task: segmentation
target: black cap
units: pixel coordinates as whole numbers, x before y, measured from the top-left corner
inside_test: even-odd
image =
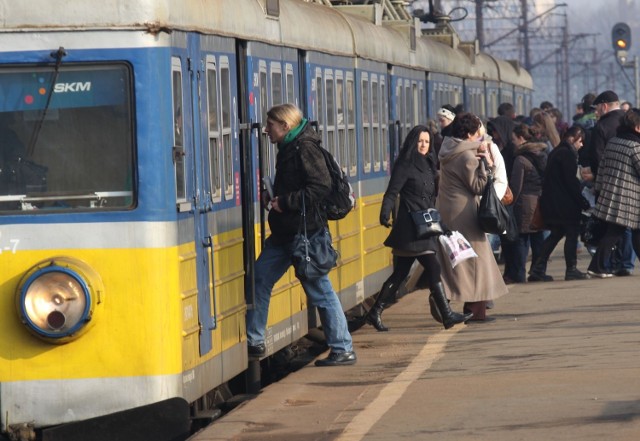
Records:
[[[619,99],[616,93],[610,90],[607,90],[598,95],[591,105],[595,105],[599,104],[616,102],[620,100]]]

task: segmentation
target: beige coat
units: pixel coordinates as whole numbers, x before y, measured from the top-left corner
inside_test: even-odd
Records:
[[[468,239],[478,256],[477,258],[469,259],[452,268],[445,253],[438,253],[442,269],[442,280],[449,298],[459,301],[470,302],[485,301],[495,299],[507,293],[508,289],[504,283],[485,233],[480,229],[477,218],[477,212],[480,198],[487,181],[487,174],[484,167],[475,156],[480,142],[469,141],[446,137],[443,142],[439,155],[441,169],[439,190],[436,205],[446,226],[451,230],[458,230]]]

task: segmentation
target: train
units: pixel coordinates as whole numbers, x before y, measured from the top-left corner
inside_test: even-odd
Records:
[[[461,104],[484,119],[494,116],[499,102],[513,102],[519,114],[531,107],[532,78],[520,65],[480,52],[475,44],[461,42],[447,24],[425,31],[416,18],[384,20],[391,2],[272,0],[87,0],[64,6],[45,0],[0,0],[0,317],[0,422],[3,436],[13,439],[73,439],[71,433],[83,433],[84,439],[103,439],[89,428],[105,431],[104,421],[116,421],[109,430],[158,430],[155,439],[175,439],[195,416],[210,413],[230,382],[247,376],[254,384],[261,366],[247,356],[245,313],[253,304],[254,261],[270,231],[258,199],[262,177],[274,173],[276,151],[262,131],[269,107],[286,102],[296,104],[322,135],[323,143],[345,170],[356,194],[356,208],[345,218],[329,226],[341,258],[329,276],[346,312],[373,296],[391,272],[393,256],[382,244],[388,231],[377,223],[381,202],[403,135],[414,125],[428,121],[444,103]],[[274,287],[268,321],[266,358],[294,344],[320,324],[292,270]],[[172,419],[172,429],[161,425]]]

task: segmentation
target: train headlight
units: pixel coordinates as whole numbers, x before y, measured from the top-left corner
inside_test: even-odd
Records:
[[[95,305],[100,302],[100,296],[102,292],[102,286],[95,272],[87,265],[77,260],[60,257],[42,262],[30,270],[25,276],[19,285],[17,295],[17,309],[22,321],[30,332],[41,338],[54,343],[64,343],[79,336],[91,321]]]

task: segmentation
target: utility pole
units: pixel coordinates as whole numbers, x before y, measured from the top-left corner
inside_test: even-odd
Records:
[[[562,73],[563,83],[561,88],[559,89],[562,93],[562,101],[564,105],[564,109],[563,111],[564,115],[571,115],[572,109],[570,103],[570,90],[569,57],[569,45],[568,22],[568,15],[565,10],[564,17],[564,25],[562,41]],[[559,104],[558,108],[562,109]]]
[[[476,25],[476,32],[477,36],[476,37],[478,41],[480,50],[484,52],[484,41],[485,43],[484,34],[484,27],[483,12],[484,0],[475,0]]]
[[[529,25],[528,14],[527,0],[521,0],[521,4],[522,18],[523,23],[521,29],[523,35],[524,57],[524,65],[526,70],[530,72],[531,61],[530,57],[529,34],[528,23]]]

